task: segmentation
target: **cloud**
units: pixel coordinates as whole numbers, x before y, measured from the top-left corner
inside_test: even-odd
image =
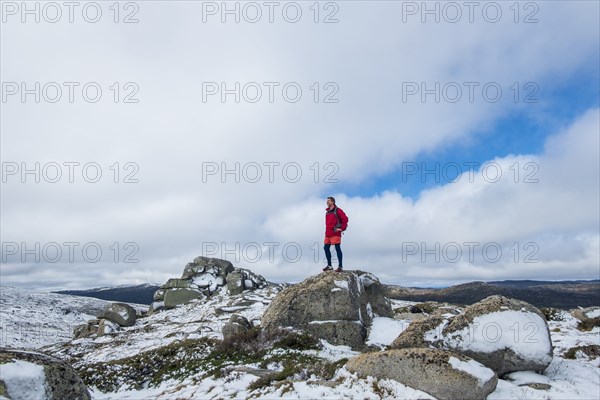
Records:
[[[515,111],[544,116],[545,108],[514,101],[510,85],[536,82],[541,89],[568,84],[576,74],[588,74],[598,53],[597,3],[546,2],[540,5],[538,24],[514,23],[509,9],[500,23],[489,23],[478,17],[474,23],[421,23],[418,16],[401,24],[401,2],[343,2],[340,7],[338,24],[315,24],[308,9],[301,23],[220,24],[218,18],[202,23],[201,2],[172,5],[146,2],[140,5],[139,24],[113,24],[108,18],[99,23],[22,23],[13,19],[3,24],[1,69],[4,82],[87,82],[99,82],[104,94],[101,102],[20,102],[18,98],[2,103],[2,161],[46,165],[51,162],[98,163],[103,174],[100,183],[85,182],[78,168],[74,183],[31,182],[21,183],[18,174],[2,185],[2,241],[18,243],[98,243],[109,258],[115,254],[111,247],[118,242],[120,262],[127,242],[137,243],[139,263],[131,267],[107,260],[90,266],[79,252],[73,265],[81,265],[85,275],[55,264],[43,267],[52,272],[40,282],[34,275],[10,276],[16,281],[43,286],[54,281],[106,285],[144,277],[154,282],[179,274],[185,263],[201,253],[207,243],[234,243],[297,242],[304,248],[303,259],[321,255],[323,198],[332,192],[351,213],[351,229],[345,237],[348,259],[398,280],[397,248],[389,243],[425,240],[537,240],[535,235],[557,233],[572,241],[582,229],[596,186],[580,175],[566,174],[570,163],[594,164],[593,138],[564,139],[541,156],[522,155],[496,160],[504,170],[517,162],[539,162],[539,184],[461,182],[426,191],[415,203],[392,188],[372,198],[350,197],[336,191],[336,185],[323,181],[331,172],[340,182],[361,184],[426,151],[468,141]],[[484,102],[478,89],[475,102],[421,101],[418,94],[403,102],[402,82],[448,83],[474,82],[496,82],[504,90],[501,102]],[[258,83],[266,94],[265,82],[279,82],[276,102],[220,102],[218,96],[202,103],[202,82]],[[269,279],[290,280],[311,274],[316,264],[268,262],[251,264]],[[259,163],[263,179],[253,183],[220,173],[203,180],[203,167],[212,162],[230,169]],[[117,81],[123,97],[127,81],[136,83],[138,103],[113,102],[113,83]],[[280,88],[291,81],[303,87],[303,99],[295,104],[282,99]],[[297,163],[303,175],[297,183],[283,172],[283,166]],[[135,162],[137,183],[124,183],[127,162]],[[273,182],[268,182],[266,162],[279,162]],[[328,82],[337,84],[336,103],[323,103],[324,96],[334,92]],[[416,281],[420,269],[402,268]],[[587,197],[563,189],[572,184]],[[272,259],[284,259],[281,244]],[[464,277],[479,274],[466,267]],[[315,81],[320,92],[315,104]]]
[[[488,161],[483,168],[471,173],[465,172],[454,182],[426,190],[414,203],[393,189],[369,198],[340,196],[338,203],[350,216],[349,230],[344,239],[347,265],[365,268],[396,282],[433,282],[503,279],[592,279],[598,277],[599,243],[599,165],[599,109],[592,109],[581,116],[566,129],[547,138],[544,154],[537,155],[513,155]],[[315,224],[322,225],[322,200],[312,200],[289,205],[264,223],[271,235],[286,241],[307,241],[316,235]],[[497,258],[497,249],[501,249],[502,257]]]

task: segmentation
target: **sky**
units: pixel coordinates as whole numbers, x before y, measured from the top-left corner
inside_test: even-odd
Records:
[[[326,196],[334,196],[350,220],[342,239],[344,269],[371,271],[384,283],[406,286],[439,287],[477,280],[531,279],[542,280],[600,279],[600,9],[597,1],[473,2],[348,1],[246,2],[156,1],[59,3],[61,2],[1,2],[0,51],[1,261],[0,284],[40,290],[73,289],[145,283],[162,283],[181,274],[185,265],[198,256],[222,258],[276,282],[298,282],[321,271],[326,264],[323,249]]]

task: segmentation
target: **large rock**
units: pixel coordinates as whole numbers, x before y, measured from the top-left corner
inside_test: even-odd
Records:
[[[209,270],[217,276],[225,277],[234,270],[234,268],[231,262],[222,259],[199,256],[194,259],[193,263],[187,264],[182,275],[182,279],[188,279]]]
[[[92,399],[86,386],[73,368],[64,361],[46,354],[30,351],[24,351],[6,348],[0,348],[0,388],[4,388],[7,392],[5,397],[12,399],[34,399],[62,400],[66,399],[81,400]],[[28,392],[22,391],[25,386]]]
[[[455,316],[433,316],[427,319],[413,322],[392,344],[391,348],[432,347],[458,351],[480,362],[493,370],[500,376],[513,371],[528,370],[542,372],[552,361],[553,348],[547,323],[542,313],[535,307],[523,301],[494,295],[465,308],[464,312]]]
[[[101,318],[107,319],[120,325],[125,327],[134,325],[137,317],[136,311],[133,307],[128,304],[124,303],[112,303],[107,305],[102,313]]]
[[[97,335],[99,323],[99,319],[93,319],[84,324],[78,325],[74,327],[73,334],[73,339],[78,339],[85,338]]]
[[[232,315],[227,323],[222,326],[222,332],[224,339],[226,339],[232,336],[238,335],[251,329],[253,324],[246,318],[237,314]]]
[[[445,321],[448,319],[438,315],[433,315],[422,319],[412,321],[404,331],[394,340],[390,346],[392,349],[415,348],[427,348],[432,346],[432,334],[435,334],[436,329]]]
[[[398,349],[361,354],[349,360],[345,367],[351,372],[355,373],[360,377],[372,376],[381,379],[392,379],[410,387],[430,394],[440,400],[483,400],[496,388],[498,377],[493,371],[474,360],[461,354],[437,349],[414,348],[412,349]]]
[[[349,345],[353,348],[360,348],[364,343],[368,329],[374,316],[394,317],[389,300],[383,295],[384,291],[382,286],[374,275],[360,271],[352,272],[333,273],[327,272],[311,277],[300,283],[289,287],[280,292],[273,300],[262,317],[261,324],[266,329],[271,329],[289,326],[307,330],[319,337],[327,340],[335,344]]]
[[[242,271],[234,271],[228,274],[227,279],[226,277],[228,291],[231,295],[235,295],[239,294],[243,292],[245,288],[244,281],[244,276]]]
[[[166,283],[161,286],[161,289],[183,288],[189,288],[190,286],[190,281],[189,281],[185,279],[171,278]]]
[[[203,293],[195,289],[175,289],[166,291],[164,298],[164,308],[168,309],[173,308],[180,304],[184,304],[188,303],[192,300],[198,299],[203,297]],[[154,306],[153,309],[154,312]]]
[[[355,349],[358,349],[362,346],[368,335],[367,326],[359,321],[353,321],[337,320],[335,321],[313,321],[309,323],[305,330],[316,337],[325,339],[332,343],[347,345]]]

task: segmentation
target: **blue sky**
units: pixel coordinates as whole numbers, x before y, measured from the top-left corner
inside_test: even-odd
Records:
[[[456,141],[446,146],[439,146],[435,151],[419,153],[415,158],[404,162],[412,165],[400,165],[393,171],[356,184],[341,182],[333,186],[331,190],[345,193],[350,196],[360,196],[367,197],[386,191],[398,191],[404,196],[416,201],[421,191],[446,184],[450,180],[456,178],[458,171],[476,173],[478,168],[487,161],[513,154],[541,154],[547,138],[570,124],[586,110],[600,106],[600,61],[596,68],[586,68],[580,73],[575,75],[568,81],[553,86],[545,85],[535,96],[538,102],[530,106],[515,110],[491,123],[491,128],[474,131],[471,139]],[[436,171],[436,165],[440,175],[437,179],[433,173],[425,171]],[[534,173],[531,168],[524,173]],[[460,169],[453,167],[457,164]]]

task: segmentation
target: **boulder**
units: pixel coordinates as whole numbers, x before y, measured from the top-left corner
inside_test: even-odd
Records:
[[[117,332],[121,330],[121,328],[118,324],[106,319],[100,319],[97,330],[97,335],[99,336],[103,336],[107,334]]]
[[[231,316],[228,322],[224,324],[222,328],[222,333],[225,340],[229,337],[234,336],[247,331],[252,328],[252,323],[246,318],[237,314]]]
[[[133,307],[128,304],[124,303],[112,303],[107,305],[100,317],[109,320],[116,323],[121,326],[126,327],[134,325],[136,320],[137,315],[136,311]]]
[[[368,335],[367,326],[359,321],[336,320],[338,321],[311,321],[305,329],[309,333],[316,337],[325,339],[331,343],[347,345],[354,349],[360,349],[363,345]]]
[[[237,270],[228,274],[226,279],[228,290],[231,295],[235,295],[239,294],[243,292],[245,287],[244,284],[244,276],[242,271]]]
[[[203,264],[197,264],[193,262],[186,264],[186,265],[182,274],[181,279],[187,279],[185,280],[192,278],[192,277],[202,273],[205,271],[205,265]]]
[[[431,335],[436,335],[436,330],[446,319],[443,317],[437,315],[433,315],[423,319],[416,320],[410,323],[406,329],[394,340],[390,346],[393,349],[416,348],[427,348],[431,346],[432,339]]]
[[[153,298],[154,302],[163,301],[164,299],[164,295],[166,291],[165,289],[160,289],[156,290],[153,296]]]
[[[192,300],[201,298],[204,295],[199,290],[193,289],[174,289],[166,291],[164,299],[164,308],[168,309],[173,308],[180,304],[184,304],[188,303]]]
[[[552,361],[553,349],[548,326],[543,314],[535,307],[523,301],[494,295],[465,308],[464,312],[458,315],[433,315],[426,319],[414,322],[392,343],[391,348],[432,347],[457,351],[474,359],[492,369],[500,376],[513,371],[528,370],[542,372]]]
[[[79,339],[83,338],[90,337],[97,334],[98,330],[99,320],[97,319],[93,319],[84,324],[78,325],[74,327],[73,334],[73,339]]]
[[[5,397],[10,399],[39,398],[54,400],[72,399],[83,400],[91,399],[88,389],[76,372],[69,364],[62,360],[42,353],[5,348],[0,348],[0,390],[4,389],[6,393]],[[23,387],[29,388],[27,393],[22,392]]]
[[[574,317],[583,322],[595,318],[600,317],[600,307],[588,307],[586,308],[582,308],[570,310],[570,314]]]
[[[355,271],[361,284],[358,287],[359,290],[364,290],[360,297],[362,304],[370,315],[373,313],[379,316],[393,317],[393,313],[389,299],[385,295],[386,291],[386,287],[382,285],[376,276],[370,273],[362,271]]]
[[[362,378],[370,376],[380,379],[392,379],[412,388],[428,393],[440,400],[454,400],[458,399],[471,400],[483,400],[495,390],[498,380],[497,375],[490,369],[470,358],[458,353],[436,349],[417,348],[409,349],[396,349],[379,352],[365,353],[350,359],[346,365],[346,369]]]
[[[181,278],[188,279],[191,277],[207,270],[211,270],[216,275],[225,278],[228,274],[234,270],[234,268],[231,262],[222,259],[199,256],[194,259],[189,268],[188,269],[187,265]]]
[[[184,288],[189,288],[190,286],[190,281],[185,279],[171,278],[166,283],[161,286],[161,289]]]
[[[346,271],[341,273],[323,273],[309,278],[298,284],[289,287],[278,293],[265,312],[261,320],[262,325],[266,330],[281,327],[294,327],[308,330],[316,336],[329,341],[334,344],[348,345],[354,348],[359,348],[364,342],[368,328],[374,316],[394,317],[392,311],[389,300],[384,296],[383,291],[377,278],[371,274],[360,271],[350,272]]]

